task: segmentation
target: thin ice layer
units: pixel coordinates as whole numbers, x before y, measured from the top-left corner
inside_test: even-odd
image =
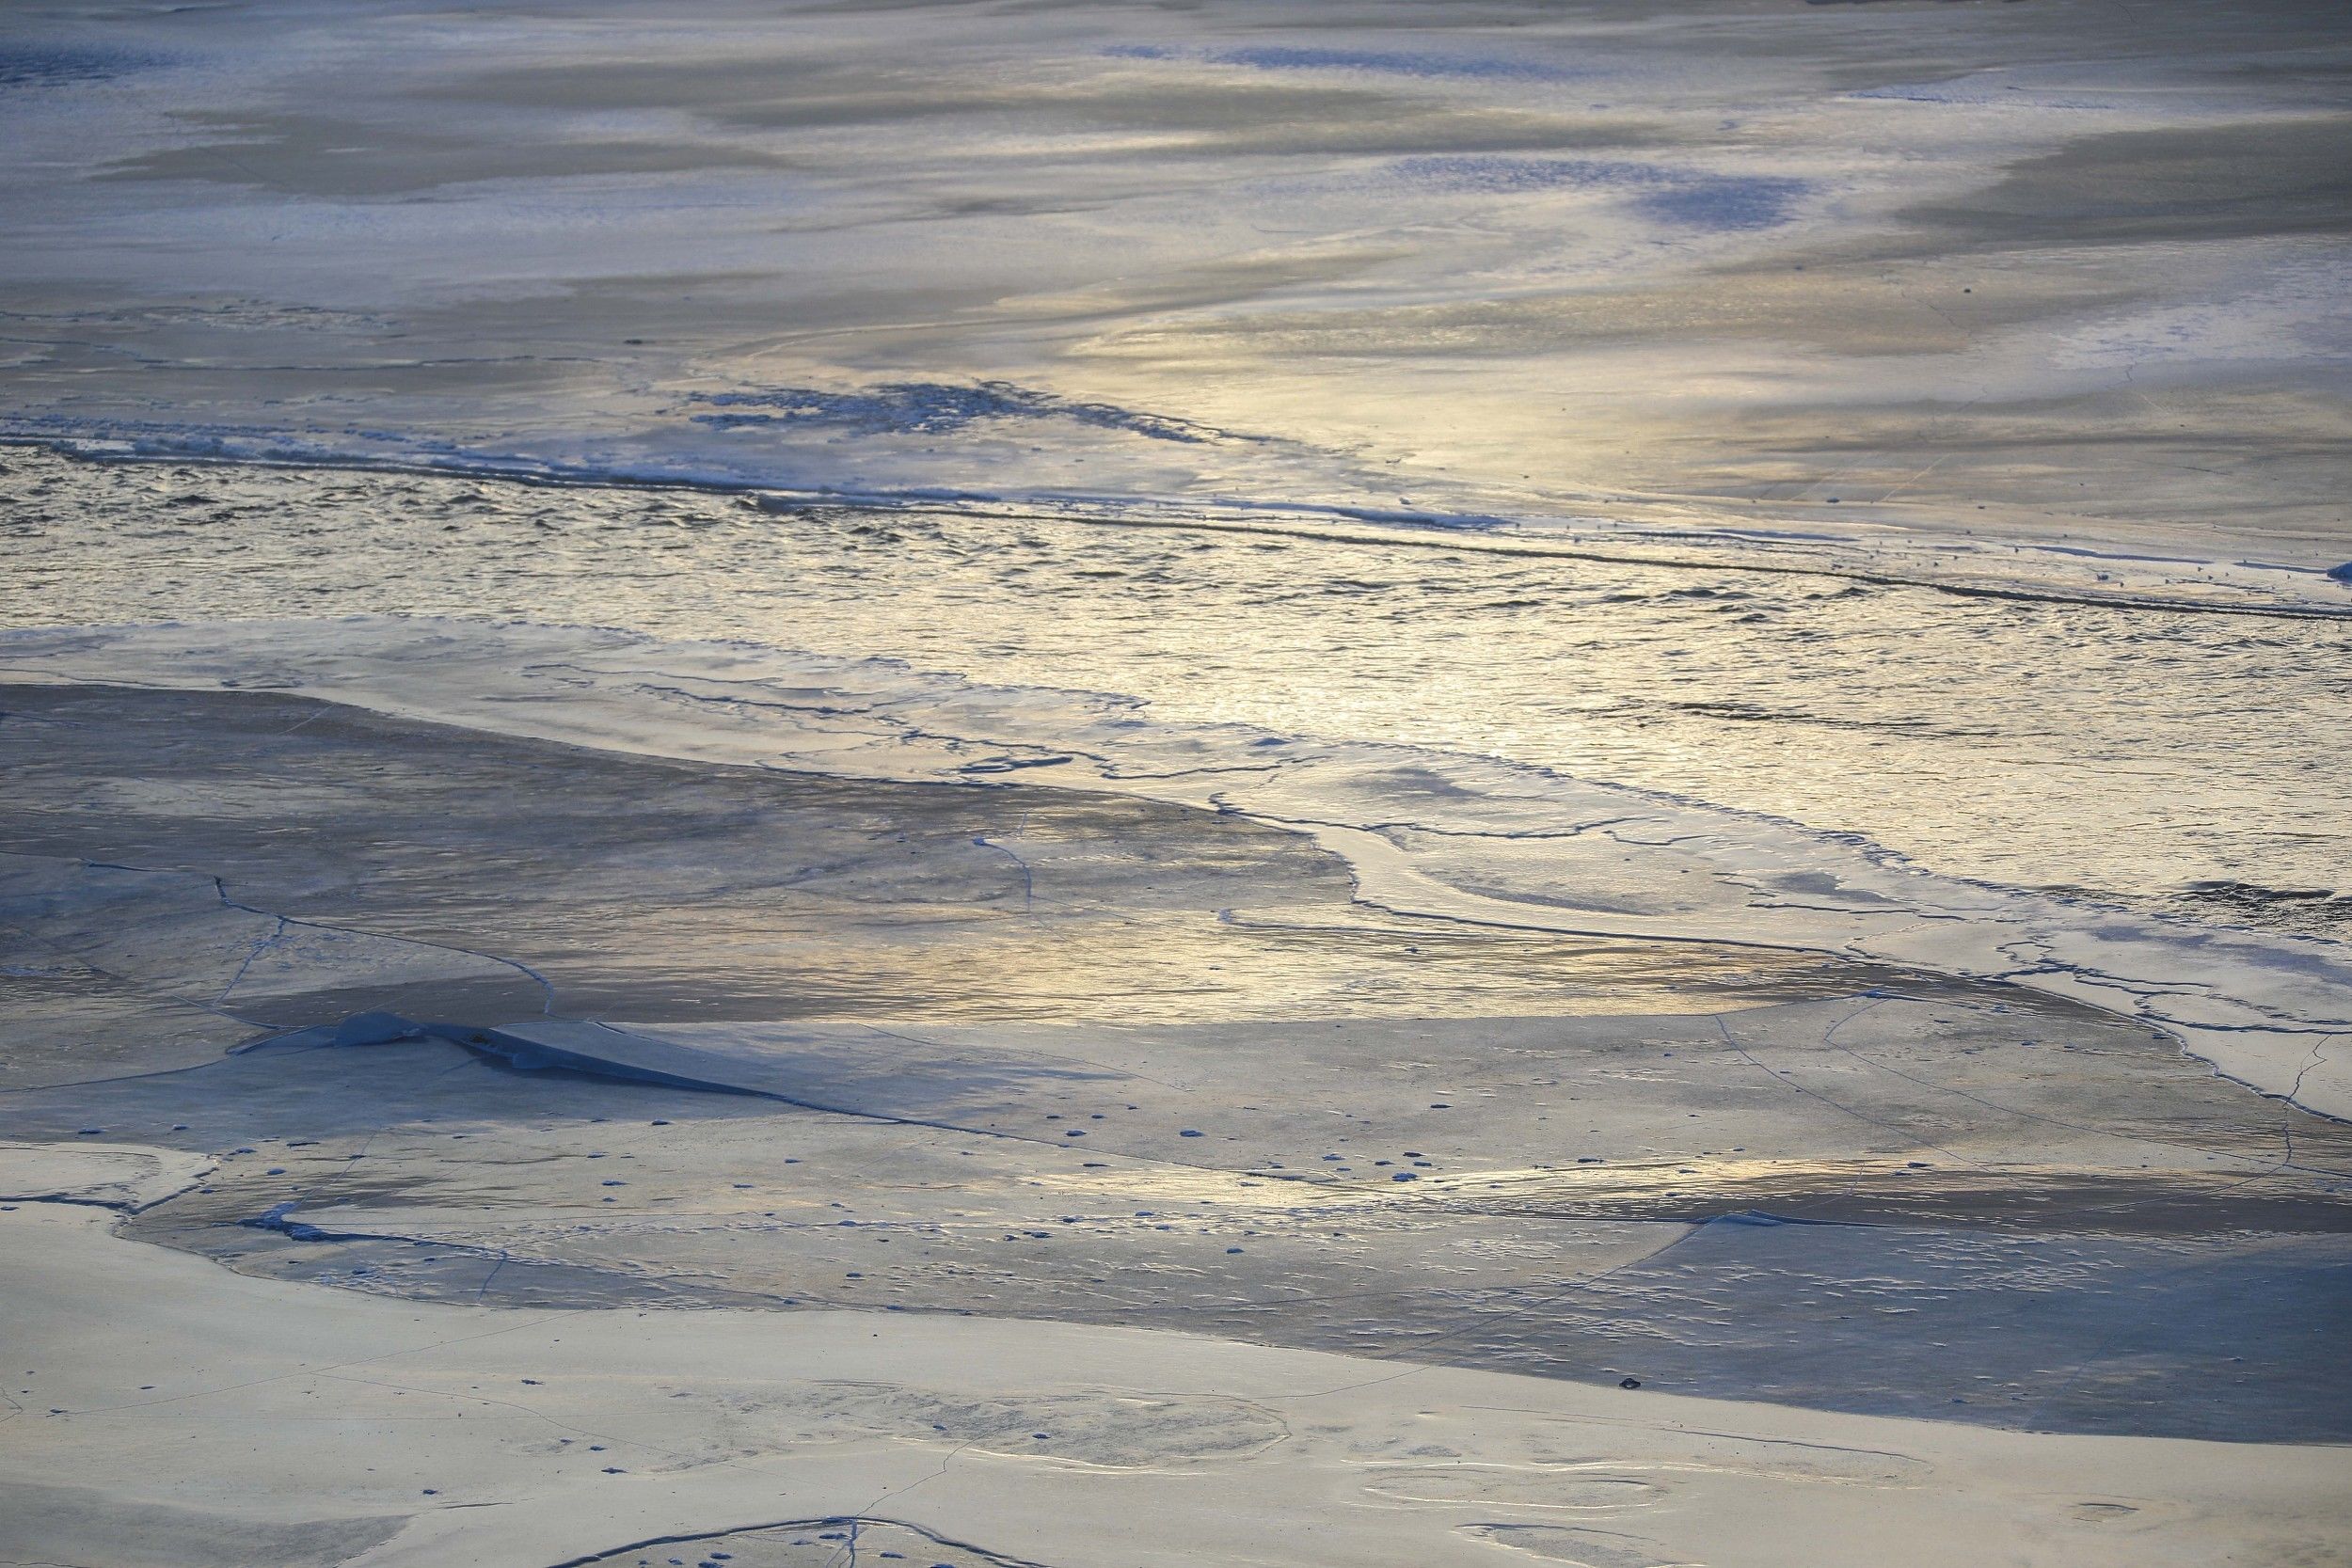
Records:
[[[2171,1568],[2235,1553],[2322,1557],[2345,1528],[2341,1449],[2037,1435],[1811,1412],[1228,1343],[1185,1334],[898,1314],[526,1312],[370,1299],[247,1276],[103,1235],[82,1210],[2,1212],[12,1338],[42,1348],[19,1399],[36,1411],[0,1427],[11,1481],[0,1539],[14,1556],[123,1558],[176,1525],[174,1561],[205,1568],[339,1556],[358,1568],[487,1560],[540,1564],[688,1556],[686,1544],[805,1520],[884,1517],[922,1536],[975,1548],[908,1560],[1168,1568],[1205,1561],[1493,1568],[1495,1531],[1518,1528],[1555,1549],[1581,1542],[1661,1563],[1881,1564],[1891,1538],[1922,1568],[1963,1568],[1993,1553],[2077,1568]],[[161,1498],[134,1481],[92,1489],[91,1476],[146,1476],[163,1453],[182,1484]]]
[[[0,85],[9,145],[0,264],[11,282],[0,430],[101,451],[765,485],[810,496],[956,497],[1107,510],[1523,528],[1600,546],[2082,593],[2344,610],[2341,455],[2346,362],[2342,32],[2328,8],[2287,0],[2150,10],[2119,46],[2110,14],[2054,6],[1311,6],[815,8],[777,16],[716,3],[548,5],[527,17],[396,4],[237,4],[133,13],[23,6]]]
[[[1152,723],[1117,700],[977,687],[876,662],[845,666],[735,644],[674,644],[616,633],[449,622],[360,620],[20,633],[0,643],[9,666],[27,676],[194,687],[264,685],[416,717],[580,744],[829,775],[972,784],[1005,780],[1192,805],[1308,834],[1346,860],[1358,898],[1388,911],[1499,932],[1633,936],[1849,958],[2010,983],[2094,1005],[2163,1030],[2233,1078],[2331,1115],[2352,1114],[2352,1073],[2341,1045],[2352,1026],[2352,963],[2341,943],[2204,927],[1934,877],[1838,835],[1500,763],[1405,750]]]
[[[2214,1077],[2144,1028],[2011,985],[1947,982],[1835,958],[1366,919],[1351,908],[1343,866],[1295,833],[1196,806],[1024,784],[1018,766],[958,782],[859,781],[564,746],[396,719],[285,692],[20,688],[8,810],[17,942],[76,952],[135,997],[213,993],[217,1017],[295,1027],[194,1068],[166,1040],[152,1064],[55,1055],[40,1086],[0,1097],[0,1132],[85,1151],[138,1140],[217,1158],[139,1200],[134,1234],[271,1276],[407,1297],[510,1306],[832,1307],[1165,1327],[1232,1338],[1865,1410],[1917,1410],[1922,1389],[1997,1387],[2003,1396],[1933,1410],[1947,1418],[2124,1433],[2327,1435],[2342,1401],[2325,1370],[2249,1378],[2228,1358],[2295,1366],[2347,1228],[2344,1129]],[[1852,1243],[1774,1269],[1722,1242],[1718,1220],[1760,1210]],[[1870,1354],[1816,1354],[1787,1326],[1829,1295],[1853,1298]],[[2229,1260],[2265,1272],[2272,1309],[2191,1336]],[[2032,1331],[1955,1342],[1949,1323],[2014,1315]],[[2058,1364],[2083,1369],[2064,1398],[2024,1398]],[[1939,1313],[1881,1314],[1886,1295],[1950,1298]]]

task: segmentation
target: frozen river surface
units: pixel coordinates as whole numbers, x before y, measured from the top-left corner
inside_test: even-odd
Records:
[[[510,1568],[1197,1568],[2335,1567],[2352,1559],[2352,808],[2339,758],[2352,691],[2352,530],[2344,522],[2352,42],[2337,7],[2010,4],[771,5],[576,0],[520,9],[278,0],[146,8],[33,2],[0,25],[0,1559],[119,1568],[495,1563]]]

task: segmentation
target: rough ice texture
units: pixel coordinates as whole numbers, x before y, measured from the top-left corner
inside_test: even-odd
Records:
[[[1941,872],[2187,916],[2322,935],[2352,933],[2344,794],[2328,736],[2352,704],[2352,620],[2173,612],[1851,581],[1841,577],[1604,562],[1521,537],[1313,537],[1245,526],[1180,528],[850,505],[779,511],[720,494],[177,463],[109,464],[18,450],[0,466],[0,575],[24,586],[0,601],[0,626],[313,615],[451,613],[622,627],[666,639],[734,639],[820,653],[831,664],[881,656],[983,683],[1121,692],[1158,718],[1488,754],[1850,832]]]

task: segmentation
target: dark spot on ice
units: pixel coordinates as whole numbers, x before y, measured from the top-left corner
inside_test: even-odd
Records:
[[[1405,1182],[1418,1180],[1417,1173],[1410,1171],[1400,1171],[1392,1174],[1392,1180],[1399,1182]]]
[[[1630,1376],[1620,1379],[1619,1387],[1626,1389],[1637,1389],[1642,1386],[1640,1380]]]
[[[2352,562],[2347,562],[2329,569],[2325,575],[2331,580],[2342,583],[2352,584]]]
[[[1186,1129],[1180,1132],[1180,1136],[1186,1138],[1195,1138],[1203,1136],[1202,1132],[1197,1130]]]

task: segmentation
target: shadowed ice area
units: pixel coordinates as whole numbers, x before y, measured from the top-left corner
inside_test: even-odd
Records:
[[[1177,803],[1027,784],[1021,768],[945,784],[840,778],[597,751],[415,722],[283,693],[65,687],[7,692],[6,912],[17,1016],[0,1132],[15,1140],[187,1150],[197,1170],[131,1200],[130,1233],[273,1277],[458,1304],[874,1309],[1167,1327],[1279,1346],[2037,1430],[2341,1441],[2347,1401],[2328,1369],[2352,1217],[2344,1129],[2217,1078],[2164,1037],[2054,996],[1818,955],[1502,929],[1391,915],[1357,900],[1344,863],[1299,833]]]

